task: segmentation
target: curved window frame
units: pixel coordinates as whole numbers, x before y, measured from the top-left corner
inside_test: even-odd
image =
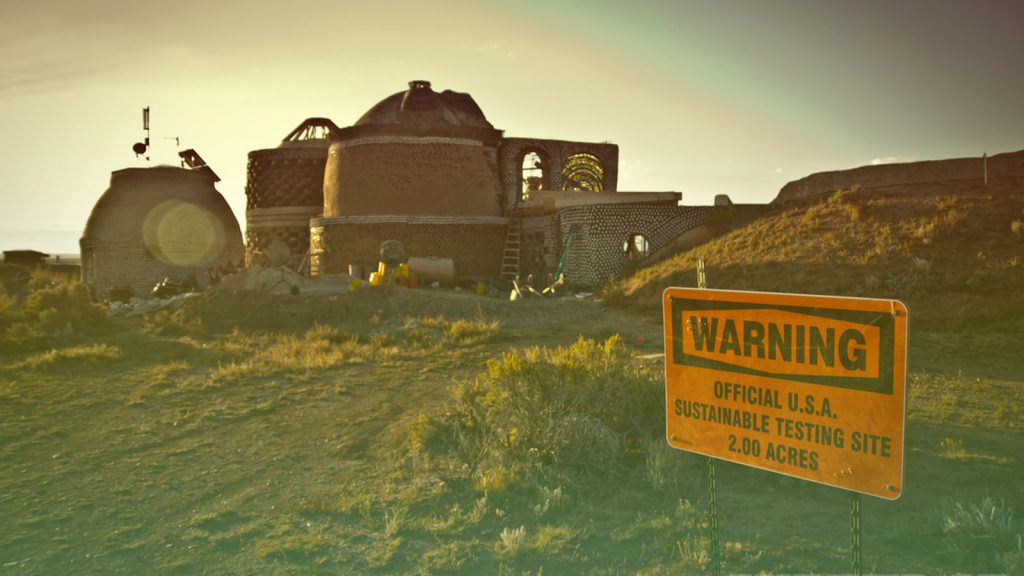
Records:
[[[562,167],[562,191],[571,191],[602,192],[604,187],[604,168],[599,157],[589,152],[579,152],[567,156]]]

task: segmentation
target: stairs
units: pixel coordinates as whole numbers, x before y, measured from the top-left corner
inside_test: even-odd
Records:
[[[515,216],[510,217],[504,249],[501,267],[501,278],[505,280],[512,280],[519,275],[520,268],[521,222],[521,218]]]

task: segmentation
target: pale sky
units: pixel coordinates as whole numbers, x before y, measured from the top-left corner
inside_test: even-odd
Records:
[[[508,136],[615,142],[620,148],[620,191],[681,191],[687,204],[709,204],[721,192],[740,202],[769,202],[785,182],[815,172],[883,162],[979,155],[1024,149],[1024,1],[665,0],[619,1],[587,0],[436,0],[428,2],[311,0],[225,2],[121,0],[0,1],[0,243],[0,249],[34,247],[9,245],[11,234],[37,230],[80,231],[113,170],[139,165],[130,146],[143,138],[141,108],[152,107],[153,164],[177,162],[174,138],[199,151],[223,180],[217,185],[244,227],[246,153],[274,146],[307,116],[327,116],[340,126],[351,125],[370,107],[415,79],[431,80],[434,89],[470,92],[492,124]],[[78,252],[73,233],[63,252]]]

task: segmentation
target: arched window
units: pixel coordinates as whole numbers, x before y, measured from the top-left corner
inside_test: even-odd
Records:
[[[598,192],[603,191],[603,168],[599,159],[595,155],[584,153],[578,153],[568,157],[562,169],[563,191],[576,190]]]
[[[523,160],[521,166],[521,200],[528,200],[531,192],[543,189],[544,178],[543,169],[544,171],[543,161],[540,155],[537,151],[529,151],[523,156]]]
[[[650,253],[650,246],[648,241],[642,234],[631,234],[623,244],[623,250],[629,260],[640,260],[646,258]]]

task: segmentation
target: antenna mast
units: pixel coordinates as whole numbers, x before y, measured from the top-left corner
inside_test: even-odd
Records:
[[[150,108],[147,106],[143,108],[143,127],[146,133],[144,142],[138,142],[134,144],[132,148],[137,157],[145,155],[145,158],[148,162],[150,159],[147,153],[150,145],[150,125],[149,121],[150,117]]]

